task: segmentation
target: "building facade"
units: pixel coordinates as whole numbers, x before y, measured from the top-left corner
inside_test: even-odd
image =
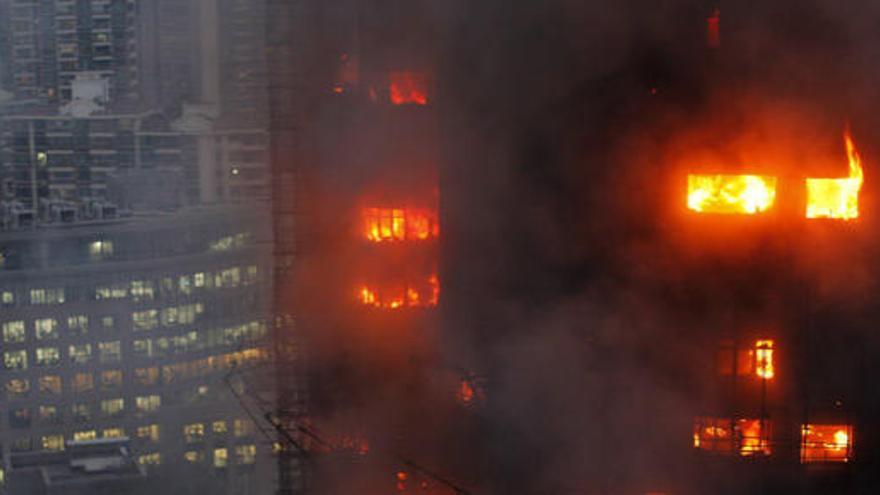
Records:
[[[0,234],[2,305],[2,361],[3,407],[0,432],[5,469],[9,469],[15,456],[29,452],[64,450],[66,442],[119,437],[131,437],[134,456],[152,472],[193,464],[221,479],[229,493],[265,493],[260,483],[273,483],[272,463],[258,460],[271,457],[271,442],[260,436],[252,418],[240,405],[235,395],[258,385],[235,380],[236,373],[259,368],[267,359],[268,243],[259,218],[224,209],[179,213],[127,221],[85,223],[60,229],[13,231]]]

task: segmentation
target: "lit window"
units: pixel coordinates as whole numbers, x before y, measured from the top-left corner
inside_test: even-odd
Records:
[[[160,437],[159,436],[159,424],[151,424],[149,425],[139,426],[136,431],[137,437],[143,439],[148,439],[153,442],[158,442]]]
[[[102,318],[102,326],[106,329],[113,329],[115,325],[114,324],[114,318],[111,316],[105,316],[103,317]]]
[[[27,353],[23,349],[18,351],[10,351],[4,352],[4,367],[8,370],[23,370],[27,369]]]
[[[71,383],[71,387],[73,391],[78,393],[90,391],[94,389],[94,384],[93,375],[90,373],[78,373],[73,376]]]
[[[112,255],[114,250],[114,246],[112,241],[100,240],[89,243],[89,254],[92,260],[99,260],[104,259]]]
[[[3,305],[8,306],[13,305],[14,303],[14,293],[10,291],[2,291],[2,297],[0,297],[0,301]]]
[[[249,464],[253,464],[255,462],[256,452],[256,446],[252,444],[248,445],[240,445],[235,448],[237,460],[238,464],[248,465]]]
[[[203,452],[199,451],[186,451],[184,454],[184,459],[189,462],[193,463],[197,462],[201,462],[204,458]]]
[[[101,400],[101,411],[104,416],[109,417],[117,416],[122,414],[124,410],[124,399],[120,398],[114,399]]]
[[[753,376],[767,380],[773,379],[775,375],[774,348],[774,341],[770,339],[759,339],[744,347],[737,347],[731,339],[722,342],[718,363],[718,370],[721,375]]]
[[[62,391],[62,385],[60,376],[54,375],[43,375],[38,380],[40,393],[50,395],[59,395]]]
[[[135,381],[140,385],[147,386],[151,386],[157,384],[158,380],[159,373],[158,368],[154,367],[149,368],[141,368],[135,369]]]
[[[143,465],[157,465],[161,464],[161,455],[157,451],[153,453],[146,454],[138,457],[138,462]]]
[[[51,289],[30,289],[30,300],[32,305],[53,304],[63,304],[65,301],[65,294],[63,288],[55,288]]]
[[[131,295],[135,301],[150,300],[154,299],[154,284],[150,281],[131,281]]]
[[[64,450],[64,439],[63,435],[49,435],[47,436],[43,436],[41,440],[43,450],[50,451],[60,451]]]
[[[74,421],[83,422],[90,421],[92,417],[91,408],[86,404],[79,403],[71,406],[71,411]]]
[[[152,412],[158,410],[161,405],[161,397],[158,395],[150,395],[148,396],[140,396],[135,398],[135,404],[137,412],[143,413]]]
[[[801,463],[830,462],[847,462],[851,459],[853,435],[853,426],[842,424],[826,424],[822,425],[816,424],[802,425],[801,434]]]
[[[228,429],[226,421],[214,421],[212,424],[212,429],[215,434],[224,434],[228,432]]]
[[[73,437],[73,441],[80,441],[93,440],[97,438],[97,434],[95,430],[87,430],[81,431],[74,432]]]
[[[152,348],[152,339],[140,339],[133,341],[132,348],[133,354],[137,357],[153,357]]]
[[[216,448],[213,453],[214,463],[214,467],[219,468],[225,468],[228,464],[228,450],[225,448]]]
[[[694,423],[693,442],[694,447],[701,450],[722,453],[737,453],[742,456],[770,455],[771,451],[769,440],[769,421],[757,419],[704,418],[697,418]]]
[[[123,376],[121,370],[105,370],[100,373],[100,378],[101,388],[104,390],[110,390],[122,387]]]
[[[3,339],[5,343],[20,343],[25,341],[25,325],[23,321],[16,321],[4,322],[2,325]]]
[[[205,430],[203,423],[194,423],[192,424],[188,424],[183,427],[183,432],[185,439],[187,443],[192,443],[200,441],[204,438]]]
[[[88,363],[91,357],[91,344],[82,344],[78,345],[69,345],[69,353],[71,362],[78,364],[84,364]]]
[[[200,272],[195,274],[193,278],[195,287],[204,287],[205,285],[205,274],[202,272]]]
[[[108,286],[100,286],[95,289],[95,300],[118,299],[123,299],[127,297],[128,293],[128,284],[119,283]]]
[[[38,409],[39,417],[40,421],[48,422],[50,423],[57,422],[61,419],[58,410],[56,406],[46,405],[41,405]]]
[[[17,378],[8,380],[6,384],[6,392],[9,399],[23,398],[29,396],[30,387],[28,379],[19,379]]]
[[[364,235],[367,240],[373,242],[412,241],[420,241],[439,237],[439,225],[437,219],[436,211],[423,208],[366,208],[362,211],[364,226]]]
[[[121,346],[119,341],[112,341],[108,342],[102,342],[98,343],[99,357],[99,361],[102,363],[118,363],[121,359]]]
[[[156,328],[158,325],[158,311],[152,308],[151,310],[139,311],[132,313],[132,318],[134,330],[150,330]]]
[[[79,336],[84,335],[88,332],[88,317],[84,315],[69,316],[67,320],[68,331],[71,335],[75,335]]]
[[[125,432],[123,428],[117,427],[112,428],[107,428],[102,431],[103,438],[121,438],[125,437]]]
[[[37,366],[55,366],[59,364],[61,359],[60,350],[56,347],[45,347],[35,349],[36,363]]]
[[[52,339],[58,338],[57,321],[51,318],[35,319],[35,335],[37,340]]]
[[[240,437],[252,434],[254,430],[254,426],[252,422],[248,420],[242,419],[235,419],[234,422],[234,434],[236,437]]]

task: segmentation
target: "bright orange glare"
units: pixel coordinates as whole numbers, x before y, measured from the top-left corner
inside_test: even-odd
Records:
[[[775,371],[773,359],[773,340],[758,340],[755,345],[755,372],[758,377],[765,379],[772,379],[775,375]]]
[[[438,279],[436,275],[432,275],[427,279],[426,283],[419,286],[400,286],[380,289],[364,285],[358,289],[358,300],[363,305],[381,309],[389,309],[393,310],[405,308],[428,307],[434,307],[438,304],[440,288]]]
[[[848,425],[814,425],[808,424],[802,426],[801,463],[826,462],[848,462],[851,456],[852,444],[852,427]]]
[[[859,215],[858,205],[859,199],[859,194],[864,179],[860,156],[848,131],[844,136],[849,166],[849,177],[832,179],[828,178],[810,178],[806,179],[807,189],[807,207],[806,214],[807,218],[829,218],[847,220],[856,219]]]
[[[767,210],[774,205],[776,194],[776,178],[769,176],[747,175],[704,175],[688,174],[688,208],[694,211],[702,213],[735,214],[756,214]]]
[[[703,417],[695,419],[693,434],[693,444],[694,448],[706,451],[728,454],[737,453],[742,456],[763,455],[770,455],[771,451],[767,433],[767,422],[759,419],[744,419],[734,420],[730,418],[707,418]]]
[[[439,237],[439,225],[435,210],[412,208],[363,208],[364,237],[371,242],[385,242],[426,240]]]
[[[766,427],[766,422],[759,419],[739,419],[737,424],[740,435],[740,447],[739,452],[741,456],[762,455],[770,455],[771,452],[765,429]]]
[[[389,77],[390,81],[389,92],[390,102],[395,105],[406,105],[410,104],[423,106],[428,104],[428,79],[424,74],[408,71],[396,71],[390,73]]]

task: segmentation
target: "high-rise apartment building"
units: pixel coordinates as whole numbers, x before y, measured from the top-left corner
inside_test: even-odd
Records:
[[[4,8],[7,14],[2,20],[6,33],[4,50],[8,56],[6,82],[18,98],[34,98],[50,102],[65,102],[72,98],[72,83],[78,72],[87,71],[96,73],[110,81],[110,97],[117,105],[131,107],[140,103],[143,78],[140,69],[140,45],[138,33],[138,3],[133,0],[93,0],[85,1],[61,0],[53,2],[34,0],[3,0]]]

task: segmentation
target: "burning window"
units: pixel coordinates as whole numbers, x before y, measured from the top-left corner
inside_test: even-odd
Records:
[[[688,193],[687,204],[689,209],[702,213],[733,214],[755,214],[763,212],[771,208],[775,202],[777,178],[769,176],[749,175],[702,175],[688,174]]]
[[[859,217],[858,204],[859,194],[863,181],[863,170],[861,166],[861,160],[850,135],[846,133],[844,137],[849,167],[849,178],[810,178],[806,179],[807,191],[807,205],[806,214],[807,218],[827,218],[849,220]]]
[[[380,288],[366,285],[361,286],[358,292],[358,298],[362,305],[383,309],[401,309],[407,307],[413,308],[418,307],[433,307],[437,305],[439,297],[439,281],[436,275],[431,275],[423,284],[412,284],[393,286],[388,286]]]
[[[703,417],[695,420],[694,425],[693,440],[694,448],[706,451],[729,454],[736,453],[742,456],[765,455],[770,455],[771,451],[769,443],[769,424],[766,420],[755,419],[707,418]]]
[[[738,347],[730,340],[723,342],[718,361],[719,372],[721,375],[754,376],[766,380],[773,379],[775,375],[774,352],[774,339],[758,339],[751,346],[743,347]]]
[[[428,104],[429,80],[425,74],[411,71],[394,71],[389,74],[389,97],[392,104],[397,105],[415,105],[424,106]]]
[[[367,240],[374,242],[414,241],[437,238],[439,234],[439,225],[437,219],[436,211],[428,209],[410,208],[379,208],[373,207],[363,209],[364,234]]]
[[[852,447],[852,426],[839,424],[835,425],[828,425],[808,424],[801,427],[801,463],[826,462],[848,462],[851,457]]]

